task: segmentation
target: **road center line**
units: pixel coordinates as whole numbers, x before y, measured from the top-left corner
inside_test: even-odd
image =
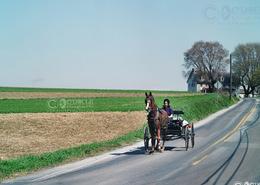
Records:
[[[200,159],[195,161],[191,164],[194,166],[198,164],[202,161],[205,160],[208,156],[209,155],[205,155]]]
[[[256,111],[256,103],[252,109],[251,107],[251,109],[240,121],[237,126],[223,137],[222,138],[218,140],[207,148],[208,149],[222,142],[228,141],[226,140],[232,135],[244,124],[245,124],[249,117],[250,116]],[[192,164],[193,166],[197,165],[207,158],[209,156],[206,154],[203,156],[198,160],[193,161]]]

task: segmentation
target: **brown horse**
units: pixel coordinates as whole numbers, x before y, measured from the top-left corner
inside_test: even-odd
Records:
[[[151,151],[153,152],[155,148],[155,143],[157,137],[157,140],[156,149],[162,152],[164,149],[164,145],[166,138],[166,134],[169,120],[167,112],[162,109],[159,109],[155,103],[154,97],[153,96],[151,92],[149,94],[145,93],[146,96],[145,101],[146,106],[145,108],[148,113],[147,117],[148,121],[148,124],[152,142],[152,147]],[[160,140],[162,134],[163,144],[161,146]]]

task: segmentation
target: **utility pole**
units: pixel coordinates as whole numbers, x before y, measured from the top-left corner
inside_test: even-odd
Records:
[[[230,92],[230,101],[232,97],[232,54],[230,54],[230,90],[229,88]]]

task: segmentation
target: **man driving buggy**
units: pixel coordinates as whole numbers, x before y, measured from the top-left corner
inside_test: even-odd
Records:
[[[170,123],[173,123],[174,117],[173,119],[174,112],[170,105],[170,100],[168,99],[164,99],[164,104],[162,108],[163,109],[166,111],[170,120],[169,124]],[[176,119],[181,120],[182,127],[183,126],[184,126],[190,123],[187,123],[189,122],[183,119],[183,118],[179,116],[179,117]]]
[[[171,120],[173,117],[173,110],[170,105],[170,100],[168,99],[164,99],[164,103],[162,109],[166,111],[168,115],[168,116]]]

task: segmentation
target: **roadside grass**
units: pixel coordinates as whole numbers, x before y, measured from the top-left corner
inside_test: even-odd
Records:
[[[144,110],[144,97],[97,97],[93,98],[65,98],[43,99],[0,99],[0,113],[27,113],[60,112],[91,112],[114,111],[120,111],[124,112],[131,111],[139,111]],[[177,97],[167,97],[171,100],[173,108],[184,110],[186,112],[190,109],[191,105],[202,106],[206,106],[211,102],[221,101],[225,107],[229,105],[228,97],[222,95],[214,94],[208,94],[206,95],[183,96]],[[164,97],[160,96],[155,98],[157,105],[161,108],[163,101]],[[218,108],[213,106],[216,104],[212,103],[214,104],[208,108],[210,109],[205,111],[211,112]],[[203,117],[208,112],[198,112],[194,111],[199,114]],[[191,112],[186,116],[190,117]]]
[[[7,178],[12,177],[34,171],[46,167],[52,167],[56,165],[80,159],[91,156],[110,150],[114,149],[118,147],[132,143],[139,139],[143,138],[143,128],[138,129],[138,130],[130,132],[127,134],[108,141],[100,142],[96,142],[91,144],[87,144],[74,147],[51,152],[38,155],[33,155],[23,156],[16,158],[8,160],[0,160],[0,181]],[[238,101],[235,98],[231,100],[226,96],[215,94],[209,94],[211,95],[188,97],[182,97],[174,98],[172,103],[176,109],[184,110],[185,114],[184,116],[187,120],[191,121],[195,121],[204,118],[212,113],[229,106]],[[132,102],[127,104],[126,106],[129,106],[133,109],[143,109],[143,99],[138,99],[134,102],[139,104],[134,106]],[[156,98],[156,102],[162,102],[163,97]],[[118,110],[113,108],[109,107],[110,110]],[[115,104],[114,107],[121,105],[119,104]],[[124,110],[121,106],[119,110]],[[99,110],[104,110],[100,108]]]
[[[96,155],[102,152],[114,149],[118,147],[123,146],[127,144],[135,142],[138,139],[142,138],[143,132],[143,128],[130,132],[127,134],[108,141],[91,143],[92,144],[84,144],[79,146],[47,153],[45,153],[38,155],[32,155],[24,156],[9,160],[0,160],[0,183],[4,179],[8,177],[13,177],[18,174],[22,174],[40,169],[46,167],[52,167],[56,165],[75,160]]]
[[[186,97],[182,99],[180,100],[182,101],[175,101],[174,106],[175,108],[179,110],[183,110],[185,114],[184,113],[184,118],[190,121],[196,121],[200,120],[217,111],[226,107],[228,107],[232,105],[238,101],[238,98],[233,97],[230,101],[229,96],[224,95],[220,94],[209,94],[201,97],[198,96],[194,97]]]
[[[143,93],[153,91],[151,92],[160,93],[166,93],[164,94],[171,93],[185,93],[189,94],[190,93],[186,91],[182,91],[160,90],[134,90],[116,89],[81,89],[63,88],[39,88],[21,87],[0,87],[0,92],[58,92],[62,93],[69,92],[76,93],[80,92],[93,93]]]

